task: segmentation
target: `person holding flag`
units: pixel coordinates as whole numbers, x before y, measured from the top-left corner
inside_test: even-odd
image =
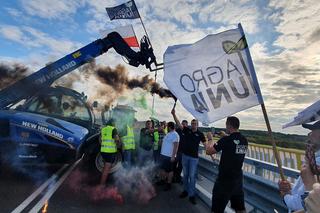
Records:
[[[198,120],[192,118],[191,124],[191,128],[183,127],[175,113],[175,108],[173,108],[171,112],[178,128],[183,129],[182,131],[185,133],[185,140],[183,145],[182,156],[183,181],[183,186],[184,190],[179,197],[182,198],[189,196],[189,201],[195,205],[196,203],[195,195],[196,191],[196,176],[199,159],[198,153],[200,141],[204,144],[206,143],[206,139],[204,135],[198,128]]]
[[[206,144],[206,154],[211,155],[215,154],[221,151],[222,152],[219,164],[219,172],[218,177],[215,182],[212,194],[212,212],[217,213],[223,213],[229,200],[231,201],[231,207],[237,212],[245,212],[244,198],[243,185],[243,175],[242,168],[244,160],[248,147],[248,142],[246,138],[239,132],[240,120],[236,117],[232,116],[227,118],[226,125],[226,130],[229,135],[221,138],[218,142],[211,146]]]
[[[288,208],[289,212],[294,211],[303,210],[303,202],[301,202],[302,196],[306,196],[308,192],[308,186],[307,188],[303,182],[303,172],[300,177],[296,181],[292,188],[291,185],[287,180],[280,180],[278,184],[279,184],[279,190],[284,202]],[[318,168],[320,168],[320,121],[318,121],[313,124],[302,124],[302,128],[303,127],[308,129],[312,131],[308,135],[309,144],[306,151],[306,160],[313,165],[311,168],[315,168],[313,170],[314,173],[319,172]],[[308,147],[312,147],[313,151]]]

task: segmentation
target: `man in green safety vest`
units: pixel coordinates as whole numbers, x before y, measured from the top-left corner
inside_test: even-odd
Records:
[[[166,134],[164,130],[165,126],[164,122],[160,122],[159,126],[158,127],[154,132],[154,138],[153,151],[153,155],[154,161],[156,164],[159,163],[160,152],[161,150],[162,141],[165,135]]]
[[[105,162],[100,182],[101,185],[104,185],[106,183],[108,176],[110,170],[113,162],[115,161],[117,153],[117,148],[120,144],[120,142],[117,130],[115,127],[115,121],[111,118],[107,123],[101,130],[101,135],[100,139],[101,145],[100,151],[101,155]]]
[[[133,128],[128,125],[127,124],[127,128],[126,135],[122,137],[121,136],[121,140],[123,145],[123,151],[124,167],[126,168],[130,168],[132,164],[133,158],[133,153],[135,149],[135,141]]]
[[[145,165],[148,161],[152,161],[153,155],[153,149],[154,137],[153,132],[154,134],[154,130],[152,127],[152,123],[149,119],[145,124],[145,128],[142,128],[140,131],[139,147],[138,152],[138,161],[141,166]]]

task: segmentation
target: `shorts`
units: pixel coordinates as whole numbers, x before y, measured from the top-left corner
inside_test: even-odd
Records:
[[[236,211],[244,211],[245,209],[244,197],[243,186],[243,181],[242,177],[236,180],[226,181],[220,181],[217,179],[214,186],[212,194],[212,212],[217,213],[223,213],[230,199],[231,204],[231,208],[235,210]]]
[[[115,162],[117,154],[118,153],[108,153],[100,152],[101,155],[103,159],[106,163],[111,163],[111,164]]]
[[[171,157],[165,156],[160,154],[160,168],[164,170],[165,172],[170,173],[168,172],[173,172],[174,164],[174,162],[171,162]]]

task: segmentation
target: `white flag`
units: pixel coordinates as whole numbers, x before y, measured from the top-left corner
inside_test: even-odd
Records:
[[[168,47],[164,55],[164,81],[167,86],[189,112],[200,121],[208,124],[226,117],[235,113],[259,104],[263,103],[263,101],[255,73],[250,55],[241,25],[239,23],[239,28],[213,35],[209,35],[194,44],[178,45]]]
[[[286,128],[291,126],[300,125],[306,123],[313,122],[319,120],[320,120],[320,100],[311,105],[305,109],[299,112],[297,116],[294,117],[293,121],[290,122],[282,126],[282,128]]]

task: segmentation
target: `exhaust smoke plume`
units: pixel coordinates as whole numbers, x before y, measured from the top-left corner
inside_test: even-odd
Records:
[[[167,89],[162,88],[160,85],[147,75],[143,77],[137,78],[130,78],[128,72],[124,66],[119,65],[114,68],[107,66],[98,65],[93,61],[85,65],[80,68],[78,73],[73,73],[66,76],[57,82],[57,84],[67,87],[74,87],[73,83],[81,81],[81,76],[84,76],[83,83],[87,83],[90,77],[93,77],[101,83],[101,85],[95,85],[93,93],[95,94],[90,94],[89,97],[91,101],[98,99],[103,100],[103,105],[108,107],[118,98],[128,90],[132,90],[136,88],[140,88],[152,94],[158,94],[162,98],[167,98],[171,97],[175,99],[174,95]]]
[[[175,98],[173,94],[167,89],[162,88],[159,83],[156,82],[151,78],[147,75],[141,78],[130,78],[127,71],[124,66],[120,65],[118,65],[115,69],[109,68],[111,67],[106,67],[96,66],[95,68],[95,72],[94,72],[97,76],[98,80],[103,83],[109,85],[113,88],[120,94],[124,91],[129,89],[130,90],[137,88],[140,88],[145,90],[151,93],[152,94],[158,94],[161,98],[166,97],[164,98],[168,98],[170,97]]]
[[[128,72],[124,66],[119,65],[113,68],[107,66],[97,65],[94,60],[93,61],[84,65],[77,70],[57,80],[54,84],[70,88],[75,88],[76,83],[87,84],[93,79],[93,84],[89,90],[93,94],[89,94],[89,102],[92,102],[97,99],[103,101],[102,105],[108,107],[118,98],[128,90],[132,90],[136,88],[140,88],[152,94],[158,94],[161,98],[165,97],[166,98],[171,97],[176,99],[170,90],[162,88],[160,85],[147,75],[143,77],[134,78],[130,78]],[[0,63],[0,90],[27,76],[29,72],[26,66],[16,63],[11,65]],[[94,80],[98,80],[101,84],[95,85]]]
[[[25,77],[26,77],[28,72],[28,68],[26,66],[16,63],[9,65],[1,63],[0,64],[0,89],[2,89]]]

